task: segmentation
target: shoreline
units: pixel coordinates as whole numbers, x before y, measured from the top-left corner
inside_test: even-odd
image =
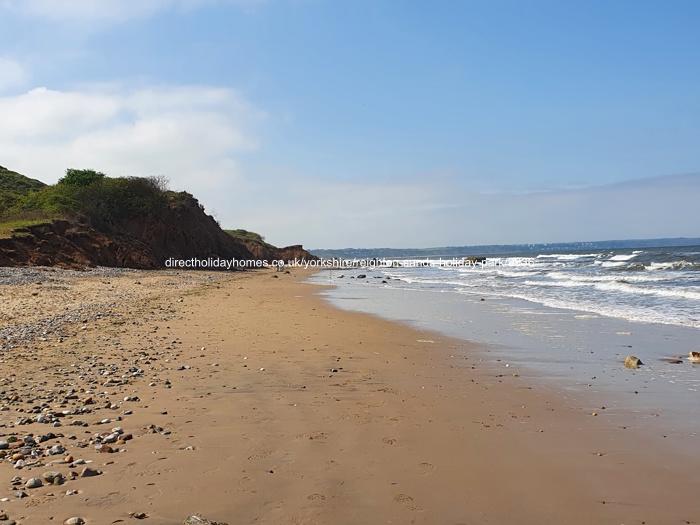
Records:
[[[499,359],[507,367],[517,366],[524,372],[558,389],[579,392],[602,404],[635,414],[640,423],[646,418],[650,427],[661,414],[663,423],[656,422],[657,430],[671,424],[674,433],[682,433],[693,439],[700,431],[700,413],[696,400],[700,369],[685,359],[672,359],[678,355],[686,355],[697,341],[697,329],[628,320],[591,314],[583,310],[554,308],[523,299],[433,290],[421,290],[345,280],[333,283],[334,288],[318,292],[332,305],[347,310],[368,312],[388,320],[401,323],[410,328],[434,330],[446,336],[475,342],[488,346],[491,360]],[[636,370],[625,369],[624,358],[631,354],[640,357],[644,365]],[[327,286],[326,282],[315,277],[309,281]]]
[[[97,477],[69,479],[69,469],[46,464],[54,458],[41,457],[42,466],[17,470],[7,458],[0,466],[0,474],[8,481],[17,474],[24,480],[53,468],[65,472],[67,483],[25,490],[30,497],[2,503],[0,508],[20,524],[81,515],[88,524],[130,520],[129,512],[146,512],[148,524],[179,524],[190,514],[228,523],[538,523],[663,523],[692,521],[700,482],[695,479],[697,463],[676,450],[672,438],[664,445],[621,423],[621,416],[539,382],[514,366],[505,370],[483,358],[484,347],[329,305],[319,294],[319,286],[300,282],[311,273],[294,270],[291,275],[272,272],[213,274],[212,279],[197,281],[203,272],[141,273],[111,278],[109,295],[126,297],[113,315],[73,326],[59,343],[56,338],[2,351],[12,374],[5,377],[21,397],[1,413],[4,434],[27,435],[50,431],[75,434],[76,439],[58,438],[71,453],[104,472]],[[13,427],[18,407],[37,402],[37,385],[45,397],[53,391],[91,387],[100,409],[84,416],[65,415],[56,429],[37,423]],[[73,446],[116,424],[134,437],[122,445],[128,452],[100,453],[91,445]],[[40,306],[42,298],[19,288],[21,304]],[[144,371],[113,387],[108,377],[120,378],[132,368]],[[139,287],[148,287],[152,294],[133,300]],[[96,425],[108,415],[122,421]],[[88,427],[69,425],[80,416]],[[4,301],[11,292],[0,286]],[[188,279],[199,282],[178,289]],[[65,407],[82,406],[68,399]]]

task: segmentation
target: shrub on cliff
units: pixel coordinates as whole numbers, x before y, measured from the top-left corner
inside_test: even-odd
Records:
[[[0,166],[0,218],[25,195],[34,190],[38,190],[46,185],[40,181],[26,177],[16,172]]]
[[[102,173],[91,170],[68,169],[65,176],[55,185],[43,187],[20,197],[6,214],[7,218],[22,217],[44,217],[48,219],[59,217],[87,217],[95,227],[107,231],[118,229],[121,222],[136,217],[146,217],[163,212],[169,206],[165,190],[168,186],[162,177],[131,177],[111,178]]]
[[[89,169],[81,169],[81,170],[70,168],[66,170],[66,175],[60,179],[59,178],[58,184],[63,184],[75,186],[89,186],[94,183],[100,181],[106,177],[104,173]]]

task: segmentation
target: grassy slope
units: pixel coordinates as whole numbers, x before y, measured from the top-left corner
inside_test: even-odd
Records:
[[[276,248],[265,241],[264,237],[257,233],[248,231],[243,229],[237,229],[235,230],[223,230],[227,233],[233,237],[237,240],[241,242],[250,241],[254,241],[266,246],[270,248]]]
[[[8,208],[14,204],[22,196],[27,194],[31,191],[40,189],[47,185],[40,181],[26,177],[16,172],[12,171],[0,166],[0,210]]]
[[[1,166],[0,167],[0,238],[11,237],[13,229],[25,227],[43,222],[47,219],[25,218],[12,217],[14,218],[3,217],[5,211],[7,210],[20,200],[22,196],[26,195],[32,191],[39,190],[47,185],[38,180],[29,178]]]

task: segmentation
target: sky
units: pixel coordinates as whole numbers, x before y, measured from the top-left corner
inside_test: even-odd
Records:
[[[669,237],[700,237],[697,215],[700,187],[700,1],[627,0],[437,0],[0,0],[0,165],[48,183],[55,183],[68,168],[92,168],[114,176],[166,176],[172,189],[190,191],[225,228],[243,228],[259,232],[275,245],[303,244],[311,248],[376,247],[423,247]]]

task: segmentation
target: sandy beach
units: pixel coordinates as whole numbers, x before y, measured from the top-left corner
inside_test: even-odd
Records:
[[[691,451],[636,429],[624,413],[610,413],[579,394],[563,393],[513,366],[507,369],[479,345],[418,330],[367,315],[335,309],[318,296],[318,286],[302,283],[309,273],[242,272],[230,273],[98,270],[85,273],[49,270],[3,269],[26,277],[0,280],[0,347],[2,366],[0,397],[0,478],[4,483],[0,513],[20,524],[60,523],[77,516],[88,524],[137,523],[176,525],[192,514],[227,524],[608,524],[697,523],[698,463]]]

